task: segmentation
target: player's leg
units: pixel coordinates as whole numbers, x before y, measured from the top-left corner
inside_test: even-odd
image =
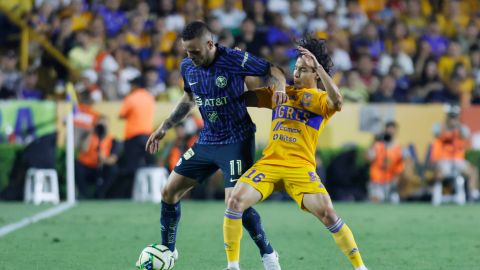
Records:
[[[267,237],[263,227],[260,215],[253,207],[249,206],[249,207],[242,211],[242,222],[243,226],[247,231],[252,239],[258,247],[260,254],[262,258],[266,255],[274,253],[274,250]],[[225,202],[228,209],[228,202],[234,189],[233,187],[225,188]]]
[[[240,249],[240,243],[242,236],[242,224],[244,212],[247,209],[253,209],[251,206],[262,199],[262,194],[248,183],[244,182],[238,182],[235,187],[230,189],[230,195],[227,203],[227,207],[225,212],[223,229],[225,250],[226,252],[228,264],[228,269],[239,269]],[[260,231],[264,231],[261,227]]]
[[[174,171],[173,170],[168,179],[167,185],[165,187],[162,192],[161,213],[160,221],[161,227],[162,245],[167,246],[171,251],[175,251],[175,247],[177,230],[181,215],[181,211],[180,200],[184,194],[194,187],[198,183],[192,179],[179,174]]]
[[[232,188],[234,187],[238,179],[253,165],[255,149],[255,139],[253,137],[242,142],[229,145],[225,145],[217,148],[218,157],[217,162],[218,166],[221,168],[225,178],[225,199],[227,203],[229,200]],[[263,258],[269,254],[274,255],[274,250],[267,238],[261,222],[260,214],[253,208],[249,207],[243,211],[242,218],[243,225],[259,249],[260,254]]]
[[[162,245],[167,246],[171,251],[175,251],[175,247],[177,230],[181,215],[181,208],[180,201],[183,196],[197,184],[205,179],[219,168],[209,160],[205,153],[208,153],[205,148],[206,146],[195,145],[187,151],[180,159],[168,179],[165,187],[162,191],[161,214],[160,222],[161,226]]]
[[[337,245],[350,261],[356,270],[361,270],[367,269],[364,265],[358,248],[350,229],[335,212],[330,198],[328,193],[316,193],[312,194],[303,194],[303,206],[323,223],[331,233]]]

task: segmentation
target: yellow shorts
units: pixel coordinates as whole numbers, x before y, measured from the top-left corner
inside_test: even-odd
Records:
[[[319,193],[328,194],[318,175],[316,173],[314,168],[310,167],[289,168],[278,165],[255,164],[255,165],[244,173],[239,180],[239,181],[247,183],[259,191],[262,195],[262,200],[264,200],[274,191],[286,191],[291,198],[295,200],[300,208],[305,209],[302,203],[304,194],[314,194]]]

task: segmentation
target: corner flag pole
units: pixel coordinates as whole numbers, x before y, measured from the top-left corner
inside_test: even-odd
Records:
[[[75,173],[74,162],[74,127],[73,122],[74,114],[77,109],[77,100],[75,91],[71,82],[66,84],[66,91],[67,99],[70,105],[68,111],[66,122],[66,168],[67,196],[67,203],[73,204],[76,200],[75,195],[75,181],[74,177]]]

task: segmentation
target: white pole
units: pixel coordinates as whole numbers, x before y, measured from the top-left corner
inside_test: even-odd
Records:
[[[66,173],[67,179],[66,177],[67,187],[67,202],[71,204],[75,203],[75,183],[74,174],[75,176],[74,167],[74,136],[73,113],[73,108],[71,108],[68,113],[66,122],[67,126],[66,131]]]

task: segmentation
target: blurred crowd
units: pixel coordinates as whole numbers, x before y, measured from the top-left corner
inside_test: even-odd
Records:
[[[43,35],[62,53],[79,73],[76,79],[76,91],[88,91],[94,101],[123,99],[131,90],[130,80],[141,75],[148,90],[158,100],[175,102],[183,94],[179,65],[184,53],[178,36],[185,24],[195,20],[205,20],[213,31],[216,42],[229,47],[237,47],[268,59],[274,64],[282,67],[290,81],[296,55],[295,42],[307,34],[328,40],[328,45],[335,67],[334,77],[344,95],[347,102],[393,102],[410,103],[453,102],[465,107],[473,103],[480,103],[480,4],[475,0],[375,0],[186,0],[134,0],[130,1],[112,0],[13,0],[1,2],[0,6],[27,21],[34,30]],[[64,84],[71,78],[67,69],[33,42],[30,45],[29,69],[19,72],[18,30],[5,16],[0,14],[0,38],[5,46],[0,47],[0,99],[61,99],[64,92]]]

